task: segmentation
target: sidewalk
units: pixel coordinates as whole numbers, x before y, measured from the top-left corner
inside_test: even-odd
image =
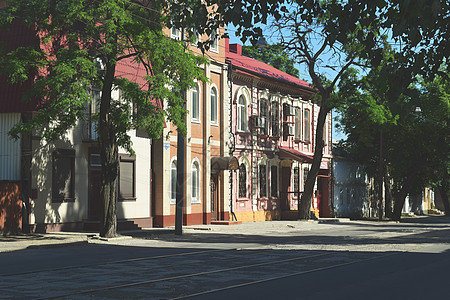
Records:
[[[400,223],[392,221],[386,221],[364,220],[352,221],[348,219],[324,219],[312,221],[280,221],[250,222],[237,225],[203,225],[183,226],[183,236],[174,235],[174,227],[144,229],[137,231],[127,231],[119,232],[118,238],[106,239],[99,238],[97,233],[79,232],[65,232],[22,234],[7,236],[0,236],[0,252],[7,252],[40,247],[48,248],[63,247],[93,243],[97,244],[151,246],[156,244],[148,242],[167,242],[163,245],[176,247],[177,243],[187,243],[201,248],[200,244],[222,243],[233,242],[238,235],[240,239],[247,240],[251,243],[269,238],[280,238],[298,234],[304,234],[313,230],[320,230],[314,234],[324,234],[329,230],[336,229],[342,225],[360,225],[377,227],[386,225],[403,227],[412,225],[428,227],[427,225],[442,226],[446,227],[450,225],[450,217],[420,216],[418,217],[404,218]]]
[[[44,233],[22,234],[6,236],[0,236],[0,252],[7,252],[21,250],[29,248],[40,247],[61,247],[88,242],[88,236],[92,236],[92,233],[74,232],[58,232],[54,233]]]
[[[48,248],[69,246],[93,243],[112,244],[141,244],[141,242],[151,240],[180,241],[196,239],[201,240],[209,233],[228,235],[238,234],[243,235],[264,235],[279,234],[280,230],[288,232],[295,229],[303,228],[307,231],[307,227],[315,226],[320,222],[316,221],[270,221],[266,222],[252,222],[229,226],[225,225],[201,225],[183,226],[183,236],[176,236],[174,233],[174,227],[144,229],[137,231],[126,231],[118,232],[118,237],[110,239],[99,238],[98,233],[82,232],[66,232],[44,233],[22,234],[6,236],[0,236],[0,252],[6,252],[22,250],[29,248],[48,247]]]

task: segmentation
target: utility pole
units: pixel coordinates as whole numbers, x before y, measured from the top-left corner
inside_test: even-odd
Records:
[[[176,193],[176,200],[175,223],[175,235],[182,235],[183,215],[184,192],[185,172],[185,137],[183,133],[177,128],[177,170]],[[183,105],[185,108],[186,104],[186,95],[185,91],[182,91],[182,97],[184,98]],[[181,37],[184,42],[184,28],[181,28]],[[186,118],[182,121],[186,124]],[[186,51],[186,43],[184,46]]]
[[[183,134],[177,129],[177,173],[176,196],[176,200],[175,223],[175,235],[182,235],[183,213],[184,189],[184,169],[185,163],[184,159],[185,151],[185,138]]]
[[[384,167],[383,158],[383,137],[382,130],[380,130],[380,149],[379,174],[379,213],[378,211],[379,216],[379,220],[381,221],[383,217],[383,171]]]

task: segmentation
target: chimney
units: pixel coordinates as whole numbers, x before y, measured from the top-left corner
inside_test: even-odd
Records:
[[[235,53],[239,55],[242,55],[242,47],[241,45],[236,43],[237,44],[230,44],[229,47],[229,52]]]

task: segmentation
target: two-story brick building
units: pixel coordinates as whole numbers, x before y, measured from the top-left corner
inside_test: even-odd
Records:
[[[308,83],[266,64],[242,55],[241,44],[226,44],[226,54],[232,78],[231,103],[232,122],[231,126],[235,141],[235,150],[233,154],[239,161],[239,169],[234,173],[232,183],[232,209],[238,220],[251,221],[295,217],[299,192],[303,191],[304,182],[311,164],[314,149],[315,129],[319,107],[309,100],[315,91]],[[329,216],[329,183],[331,150],[331,114],[326,121],[324,156],[312,204],[317,215]]]
[[[188,225],[197,224],[208,224],[212,221],[229,220],[229,191],[227,187],[229,180],[229,172],[223,170],[229,168],[229,154],[227,142],[229,138],[229,102],[227,68],[225,61],[225,39],[215,39],[206,55],[209,59],[210,63],[202,67],[209,82],[198,82],[197,86],[186,92],[186,107],[189,111],[186,121],[187,132],[185,137],[184,158],[184,187],[183,222]],[[153,145],[154,177],[154,194],[155,216],[154,226],[159,227],[175,225],[176,193],[176,174],[179,166],[177,156],[177,128],[168,121],[161,140],[155,141]],[[172,27],[169,34],[176,39],[181,38],[182,31]],[[203,55],[194,43],[188,48],[198,55]],[[205,40],[208,36],[198,37]],[[219,32],[216,36],[223,33]]]

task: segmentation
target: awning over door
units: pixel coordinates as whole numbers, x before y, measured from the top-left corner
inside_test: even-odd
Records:
[[[279,147],[280,151],[279,154],[280,158],[284,158],[291,159],[302,162],[307,162],[311,163],[313,159],[313,157],[309,155],[303,154],[302,152],[289,148]]]
[[[237,158],[233,156],[229,157],[212,157],[211,160],[211,171],[212,173],[216,173],[222,170],[237,170],[239,165]]]

